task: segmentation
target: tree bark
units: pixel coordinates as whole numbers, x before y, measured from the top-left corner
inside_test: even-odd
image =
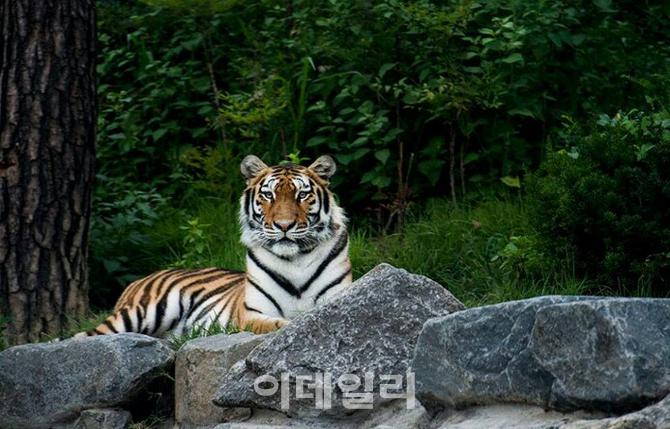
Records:
[[[95,79],[95,0],[0,0],[0,325],[5,324],[4,335],[9,345],[39,340],[42,333],[59,333],[69,317],[79,317],[87,311],[88,303],[87,265],[89,218],[92,186],[94,178],[96,102]]]

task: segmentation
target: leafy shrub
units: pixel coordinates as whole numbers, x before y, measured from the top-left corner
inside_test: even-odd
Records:
[[[528,178],[528,197],[534,224],[546,237],[548,249],[558,250],[568,247],[575,249],[577,266],[582,272],[599,278],[602,283],[611,289],[631,293],[653,292],[664,296],[670,292],[670,115],[666,110],[653,113],[634,110],[613,116],[601,115],[593,129],[574,125],[564,133],[564,147],[550,154],[539,170]]]
[[[203,262],[211,258],[211,250],[208,244],[207,234],[206,230],[212,225],[201,224],[198,218],[193,219],[189,219],[185,225],[178,227],[184,235],[183,240],[183,246],[184,252],[179,260],[172,265],[178,267],[195,267],[202,266]]]
[[[90,274],[93,292],[90,299],[94,306],[105,306],[114,301],[126,285],[144,274],[148,274],[149,267],[143,266],[147,261],[146,255],[152,253],[147,248],[151,241],[149,233],[161,216],[160,212],[166,209],[166,200],[154,189],[123,189],[123,183],[105,181],[105,200],[96,200],[92,217],[90,237],[91,245]]]

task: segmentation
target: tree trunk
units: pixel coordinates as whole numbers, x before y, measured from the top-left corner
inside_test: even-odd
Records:
[[[95,0],[0,0],[0,325],[5,324],[5,340],[11,345],[39,339],[42,333],[56,333],[62,330],[68,318],[82,316],[88,309],[87,254],[91,193],[94,176],[94,147],[96,112],[95,73]]]

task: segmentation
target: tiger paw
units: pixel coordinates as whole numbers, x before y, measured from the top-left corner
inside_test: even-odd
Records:
[[[283,327],[289,323],[289,321],[285,319],[277,318],[264,318],[262,319],[255,319],[248,322],[245,330],[248,330],[256,334],[263,334],[275,331]]]

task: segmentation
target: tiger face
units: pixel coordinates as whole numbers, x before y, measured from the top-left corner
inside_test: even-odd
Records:
[[[336,169],[334,160],[328,156],[322,156],[309,166],[289,165],[268,167],[259,157],[249,155],[241,162],[241,172],[246,180],[247,186],[240,201],[240,221],[242,229],[242,243],[251,248],[260,246],[283,258],[291,258],[302,253],[308,253],[322,242],[332,237],[337,229],[344,224],[345,218],[341,208],[335,202],[333,196],[328,187],[329,181]]]

